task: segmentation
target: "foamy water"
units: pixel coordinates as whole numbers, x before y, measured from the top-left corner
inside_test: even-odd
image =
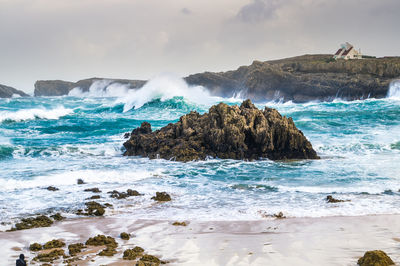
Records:
[[[292,117],[296,125],[312,143],[322,159],[309,161],[274,162],[269,160],[252,162],[212,159],[205,161],[184,163],[135,157],[123,157],[123,134],[139,126],[144,121],[149,121],[154,130],[178,120],[180,116],[194,110],[203,113],[212,105],[222,100],[230,104],[241,103],[239,98],[222,99],[210,96],[202,87],[190,87],[182,80],[175,77],[163,76],[154,79],[138,90],[131,90],[124,86],[106,81],[95,83],[86,94],[75,88],[68,97],[17,98],[0,101],[0,220],[6,222],[35,213],[60,211],[72,217],[77,209],[81,208],[91,193],[83,192],[85,188],[98,187],[102,190],[100,202],[110,202],[115,208],[108,210],[106,215],[133,216],[137,218],[214,220],[255,220],[281,211],[288,217],[312,217],[342,215],[359,215],[385,213],[400,213],[400,136],[400,102],[397,98],[397,85],[393,85],[387,99],[358,101],[311,102],[303,104],[272,102],[257,105],[260,109],[266,105],[277,109],[284,115]],[[135,189],[145,196],[118,200],[110,198],[107,192],[114,189],[124,191],[128,188]],[[173,201],[163,204],[154,204],[151,198],[158,191],[165,191],[171,194]],[[338,204],[328,204],[325,200],[327,195],[351,201]],[[51,192],[44,189],[50,185],[58,187],[59,191]],[[78,186],[75,181],[79,178],[84,179],[87,184]]]

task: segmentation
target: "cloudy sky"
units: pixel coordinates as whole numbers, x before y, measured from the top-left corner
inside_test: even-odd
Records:
[[[268,60],[310,53],[333,53],[342,42],[349,41],[364,53],[378,56],[391,55],[400,55],[400,0],[211,0],[63,0],[0,0],[0,83],[31,92],[35,81],[41,79],[60,79],[74,81],[85,78],[98,77],[137,79],[147,79],[161,72],[173,72],[183,76],[192,73],[207,71],[221,71],[235,69],[241,65],[248,65],[254,60]]]

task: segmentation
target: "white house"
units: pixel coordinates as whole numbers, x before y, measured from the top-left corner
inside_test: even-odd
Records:
[[[338,59],[343,59],[347,60],[352,59],[362,59],[362,57],[361,50],[357,51],[350,43],[346,42],[345,44],[342,44],[340,49],[334,54],[333,58],[337,60]]]

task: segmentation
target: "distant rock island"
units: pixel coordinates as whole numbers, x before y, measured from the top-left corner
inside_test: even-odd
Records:
[[[207,113],[201,115],[194,111],[181,117],[178,122],[166,126],[153,132],[149,123],[143,122],[141,127],[134,129],[130,135],[130,139],[123,144],[126,149],[125,156],[144,156],[152,159],[159,158],[169,159],[180,161],[204,160],[208,157],[217,157],[223,159],[239,159],[256,160],[262,158],[268,158],[272,160],[297,159],[315,159],[319,158],[312,146],[301,131],[297,129],[292,119],[281,116],[277,110],[267,107],[263,110],[257,109],[250,100],[246,100],[239,106],[230,106],[224,103],[212,106]]]
[[[334,60],[332,55],[325,54],[306,55],[284,59],[263,62],[255,61],[249,66],[241,66],[236,70],[224,72],[208,72],[191,75],[185,78],[189,85],[201,85],[209,89],[212,95],[230,97],[234,94],[241,93],[242,97],[246,97],[256,101],[262,101],[280,99],[285,101],[304,102],[312,100],[330,101],[337,97],[348,100],[364,99],[369,97],[382,98],[386,96],[391,81],[400,78],[400,57],[368,58],[357,60]],[[76,83],[57,80],[37,81],[35,85],[35,96],[50,96],[67,95],[74,87],[79,87],[86,92],[94,81],[102,80],[101,77],[77,81]],[[142,87],[146,81],[138,80],[122,80],[112,79],[110,83],[117,83],[126,84],[133,89]]]
[[[29,95],[20,90],[18,90],[14,88],[0,84],[0,98],[10,98],[14,96],[29,96]]]

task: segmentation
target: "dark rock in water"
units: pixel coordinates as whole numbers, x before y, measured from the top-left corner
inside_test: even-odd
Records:
[[[130,133],[128,132],[124,134],[124,138],[127,139],[130,137]]]
[[[326,198],[326,201],[329,203],[336,203],[350,201],[348,200],[342,200],[334,198],[330,195],[329,194]]]
[[[85,203],[86,207],[85,212],[81,211],[83,210],[78,210],[77,215],[81,215],[92,216],[90,215],[98,216],[102,216],[105,212],[105,210],[106,206],[101,205],[101,204],[94,201],[90,201]]]
[[[130,238],[130,234],[126,233],[127,232],[122,232],[120,235],[121,239],[125,240],[129,240]]]
[[[287,217],[285,216],[284,216],[283,212],[279,212],[279,213],[273,215],[274,217],[278,219],[283,219]]]
[[[47,190],[52,191],[58,191],[59,189],[53,186],[50,186],[46,188]]]
[[[86,192],[101,193],[101,190],[99,188],[95,187],[96,188],[92,188],[84,189],[85,193]]]
[[[395,264],[389,256],[384,252],[380,250],[375,250],[373,251],[368,251],[358,260],[357,264],[361,266],[386,266],[393,265]]]
[[[86,183],[82,180],[84,179],[77,179],[77,184],[79,185],[84,184]]]
[[[54,223],[53,222],[49,217],[42,215],[41,215],[34,218],[27,218],[21,219],[21,222],[16,224],[15,223],[15,227],[11,229],[11,231],[28,229],[42,227],[48,227],[52,225]]]
[[[38,243],[34,243],[30,245],[29,248],[30,251],[37,251],[42,250],[42,245]]]
[[[56,221],[60,221],[65,219],[65,217],[63,217],[60,213],[56,213],[56,214],[49,216],[52,218]]]
[[[86,246],[82,243],[75,243],[77,244],[72,244],[68,245],[68,250],[70,255],[73,256],[74,256],[82,251],[82,249],[86,248]]]
[[[144,194],[141,194],[137,191],[136,190],[128,189],[127,191],[127,195],[130,196],[140,196]]]
[[[47,242],[43,245],[43,249],[44,249],[61,248],[65,246],[65,243],[62,241],[54,239],[55,240],[52,240]]]
[[[156,192],[156,196],[155,196],[150,199],[154,199],[153,200],[162,202],[171,201],[171,199],[170,195],[165,192]]]
[[[291,118],[282,117],[277,110],[266,107],[263,111],[256,108],[250,100],[245,100],[240,107],[232,106],[222,103],[211,107],[208,113],[201,115],[195,111],[181,117],[177,123],[168,125],[159,130],[152,132],[150,124],[145,121],[140,127],[133,130],[130,139],[123,144],[126,149],[124,155],[131,156],[145,156],[153,159],[158,157],[180,161],[203,160],[208,156],[226,159],[246,159],[251,160],[263,158],[268,158],[273,160],[292,159],[319,159],[311,144],[306,138],[301,131],[297,129]]]
[[[110,196],[110,197],[118,199],[124,199],[131,196],[140,196],[144,194],[141,194],[137,191],[136,190],[128,189],[126,193],[124,192],[120,192],[116,190],[110,191],[106,193],[112,194]]]
[[[101,198],[100,195],[94,195],[89,198],[86,199],[88,200],[100,199]]]

